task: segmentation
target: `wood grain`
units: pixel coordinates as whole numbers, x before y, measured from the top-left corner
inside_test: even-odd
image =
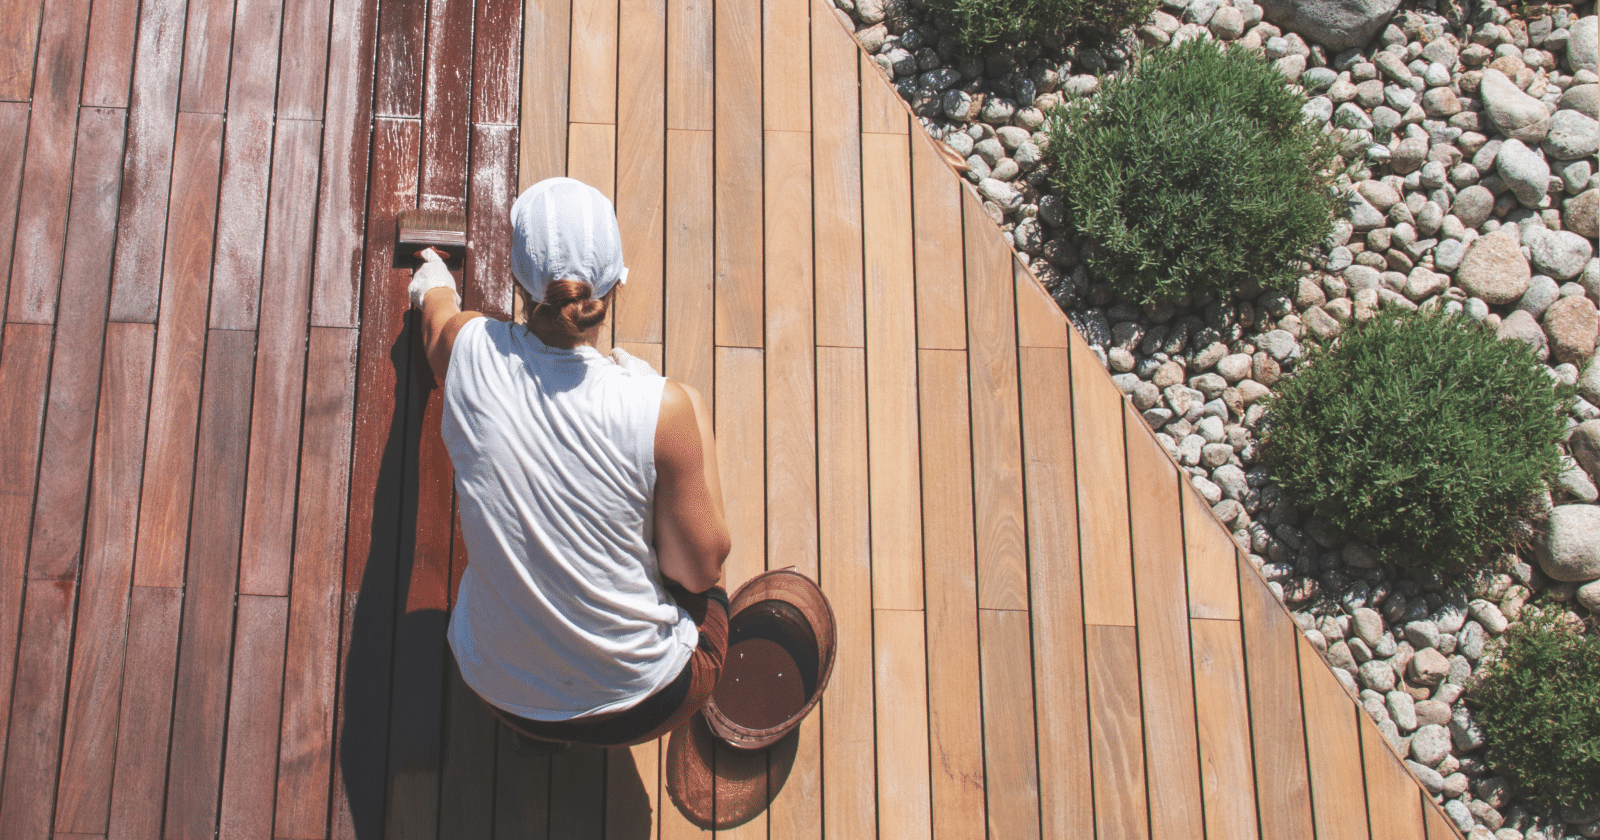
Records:
[[[818,517],[828,525],[820,531],[818,581],[833,606],[840,641],[830,682],[820,704],[823,754],[825,836],[866,837],[876,831],[874,706],[873,623],[867,481],[867,434],[865,364],[861,348],[817,348]],[[841,778],[856,780],[851,784],[828,784]]]
[[[609,199],[614,199],[616,168],[616,133],[614,124],[601,124],[570,123],[569,128],[569,158],[566,165],[566,175],[593,186]]]
[[[0,159],[0,264],[9,268],[11,264],[17,215],[20,207],[20,192],[25,154],[18,153]],[[0,102],[0,146],[13,149],[25,149],[30,107],[26,102]],[[0,295],[0,317],[4,317],[5,297]]]
[[[419,207],[464,212],[467,198],[471,125],[470,80],[472,76],[474,0],[432,0],[428,4],[426,61],[424,67],[424,94],[422,102],[422,153],[419,190]]]
[[[969,260],[985,267],[992,267],[1006,253],[1004,249],[988,247],[997,243],[975,231],[972,238],[963,239],[962,190],[934,149],[932,140],[919,132],[911,141],[914,252],[916,281],[917,340],[920,348],[966,349],[967,345],[967,288],[964,267]],[[993,300],[992,290],[985,288],[981,301]],[[972,244],[981,245],[976,253],[967,251]]]
[[[1028,568],[1023,501],[1014,288],[1009,252],[985,222],[980,205],[969,196],[963,204],[966,255],[967,337],[973,425],[973,488],[976,508],[980,606],[987,609],[1026,609],[1028,605]]]
[[[1183,479],[1182,508],[1184,538],[1187,566],[1189,613],[1193,618],[1238,619],[1240,615],[1239,586],[1236,545],[1187,479]]]
[[[125,108],[128,104],[137,32],[139,1],[135,0],[100,0],[89,20],[85,66],[83,72],[81,104],[86,107]]]
[[[180,588],[133,586],[128,627],[127,662],[116,730],[117,735],[111,796],[108,837],[130,840],[155,840],[161,836],[164,798],[151,793],[163,788],[167,770],[173,706],[173,681],[178,659],[179,632],[183,593]]]
[[[1070,350],[1073,388],[1071,399],[1076,450],[1079,535],[1085,617],[1086,624],[1132,626],[1135,622],[1128,508],[1128,477],[1123,440],[1123,418],[1122,399],[1085,344],[1074,334]]]
[[[283,46],[279,55],[275,112],[278,119],[322,120],[329,72],[329,40],[332,29],[332,3],[309,0],[282,0],[281,39]]]
[[[1045,837],[1065,837],[1094,821],[1082,596],[1077,535],[1078,530],[1072,417],[1067,407],[1071,398],[1071,365],[1065,348],[1023,348],[1019,352],[1025,483],[1027,505],[1034,660],[1037,730],[1042,832]]]
[[[368,208],[369,154],[375,135],[371,117],[373,44],[376,37],[377,5],[361,0],[332,0],[322,156],[323,163],[317,214],[317,246],[313,284],[312,324],[316,326],[359,327],[364,244]]]
[[[263,263],[271,181],[274,168],[274,119],[271,113],[227,115],[216,224],[209,327],[236,330],[254,330],[258,327],[263,287]],[[305,167],[314,179],[315,167]],[[279,178],[291,175],[284,171]]]
[[[1193,619],[1190,623],[1193,648],[1196,718],[1199,736],[1200,775],[1207,837],[1228,840],[1258,837],[1255,790],[1255,768],[1252,758],[1249,707],[1245,671],[1243,640],[1238,620]],[[1268,807],[1277,809],[1282,803],[1272,803]]]
[[[503,320],[511,317],[514,279],[511,270],[511,232],[507,220],[516,195],[517,130],[514,126],[476,125],[472,128],[471,183],[467,201],[469,246],[463,280],[463,295],[466,308]]]
[[[764,125],[767,130],[807,132],[811,130],[810,12],[813,0],[762,0],[762,41],[763,89],[761,95]]]
[[[0,64],[0,99],[11,101],[26,101],[33,86],[33,74],[38,42],[43,0],[8,0],[0,20],[5,22],[0,31],[0,55],[5,57]]]
[[[216,115],[182,114],[178,121],[171,229],[161,280],[160,314],[141,500],[135,583],[141,586],[178,586],[182,583],[195,459],[196,419],[200,407],[202,364],[205,351],[211,244],[216,208],[222,118]],[[113,290],[112,319],[117,320],[115,289]]]
[[[279,122],[274,150],[273,183],[266,230],[263,276],[271,279],[261,287],[260,318],[251,419],[249,465],[241,551],[239,589],[242,594],[288,595],[294,534],[295,491],[299,466],[301,418],[306,381],[306,339],[309,321],[315,232],[316,170],[295,163],[319,158],[321,126],[312,122],[285,119]]]
[[[494,795],[496,719],[487,706],[465,683],[453,663],[447,663],[444,747],[439,798],[439,819],[440,833],[447,836],[465,838],[490,838],[494,824]]]
[[[410,2],[383,2],[378,19],[378,37],[375,43],[374,66],[373,115],[380,117],[417,118],[421,116],[425,77],[428,12],[430,4]]]
[[[278,767],[279,738],[289,598],[278,596],[242,595],[238,598],[236,637],[238,641],[233,652],[232,680],[228,687],[226,758],[222,776],[217,838],[270,837],[274,823],[274,791]]]
[[[522,57],[520,53],[523,5],[515,0],[479,0],[474,3],[475,13],[472,47],[472,122],[475,127],[486,125],[513,125],[517,123],[520,93],[518,86],[520,74],[513,69],[521,66]]]
[[[545,756],[518,755],[514,750],[510,729],[503,724],[496,724],[496,757],[494,821],[496,840],[548,840],[549,835],[550,756]]]
[[[1428,840],[1422,805],[1422,792],[1417,782],[1386,743],[1381,733],[1369,718],[1357,721],[1366,789],[1366,810],[1371,831],[1375,836],[1397,840]]]
[[[766,535],[765,405],[763,400],[749,397],[763,391],[763,352],[755,349],[718,347],[716,351],[715,423],[716,445],[732,547],[723,569],[726,587],[730,593],[767,568]]]
[[[627,748],[607,749],[605,836],[610,840],[654,840],[658,835],[657,811],[661,781],[660,774],[660,754],[664,738]]]
[[[569,77],[570,95],[567,119],[570,123],[616,124],[617,120],[618,76],[619,0],[586,0],[574,3],[572,8]]]
[[[1299,681],[1285,676],[1298,673],[1296,645],[1297,631],[1286,610],[1243,558],[1238,558],[1240,597],[1254,764],[1259,770],[1256,777],[1256,801],[1273,805],[1259,809],[1261,840],[1287,840],[1312,836],[1311,791],[1306,762],[1305,729]]]
[[[1357,715],[1361,714],[1343,687],[1304,637],[1297,635],[1301,689],[1304,706],[1307,760],[1310,770],[1312,800],[1315,806],[1313,815],[1318,837],[1368,838],[1367,812]]]
[[[883,838],[925,838],[931,836],[928,704],[924,616],[922,611],[874,608],[874,681],[882,690],[875,692],[877,712],[878,837]]]
[[[927,641],[929,685],[938,687],[928,695],[929,748],[933,757],[930,788],[933,834],[942,837],[983,837],[985,821],[985,717],[973,712],[982,708],[979,648],[978,571],[974,532],[972,442],[966,384],[967,354],[951,350],[923,350],[919,352],[922,459],[922,515],[925,600],[928,617]]]
[[[1151,836],[1146,797],[1146,771],[1138,680],[1133,667],[1139,662],[1137,632],[1133,627],[1089,624],[1085,628],[1093,767],[1094,823],[1097,838],[1145,838]]]
[[[712,131],[715,126],[715,4],[709,0],[667,0],[666,83],[666,127],[672,129]]]
[[[619,16],[618,52],[628,57],[629,72],[622,73],[618,81],[616,196],[616,210],[629,270],[628,283],[616,299],[615,338],[616,342],[659,343],[663,337],[665,235],[666,97],[667,1],[663,0],[621,0]]]
[[[1145,732],[1147,773],[1161,785],[1150,797],[1151,837],[1176,839],[1203,822],[1196,721],[1178,471],[1127,402],[1119,401],[1124,413],[1125,446],[1128,462],[1128,485]]]
[[[874,604],[875,608],[920,609],[922,605],[919,475],[917,424],[916,326],[914,308],[906,303],[914,298],[909,151],[905,136],[863,135],[862,183],[876,185],[866,195],[863,222],[863,239],[866,257],[866,333],[869,435],[869,452]]]
[[[761,0],[720,0],[715,5],[715,153],[716,343],[720,346],[762,347],[764,242],[762,231],[764,196],[761,182],[745,174],[763,172],[762,99],[763,72],[762,63]]]
[[[61,734],[76,601],[76,580],[40,580],[27,582],[16,667],[25,678],[17,682],[10,697],[11,704],[4,776],[0,784],[0,836],[11,838],[41,837],[50,834],[56,795],[55,784],[61,756]]]
[[[665,304],[664,374],[697,389],[709,398],[713,393],[713,288],[714,254],[711,244],[714,225],[711,211],[713,138],[710,132],[667,130]]]
[[[224,0],[194,0],[188,4],[185,25],[179,112],[219,114],[227,110],[231,43],[236,3]]]
[[[543,179],[564,175],[567,161],[568,65],[572,0],[554,0],[533,4],[523,4],[522,77],[520,114],[519,191]]]
[[[1041,837],[1040,796],[1035,733],[1035,696],[1032,688],[1033,658],[1029,635],[1030,623],[1027,611],[981,609],[985,782],[988,793],[988,836],[1014,838]]]
[[[124,113],[118,110],[84,109],[79,125],[79,162],[74,172],[73,211],[67,226],[61,309],[62,322],[75,326],[58,332],[52,353],[49,393],[41,458],[52,468],[41,471],[34,505],[35,515],[29,550],[29,577],[35,579],[67,579],[77,577],[84,532],[97,404],[102,377],[104,325],[107,311],[120,176]]]
[[[765,187],[769,199],[766,223],[765,391],[772,410],[766,412],[767,510],[767,568],[795,566],[805,575],[816,578],[818,557],[817,470],[813,310],[814,280],[812,272],[810,136],[802,133],[768,131]]]
[[[858,48],[823,0],[814,0],[811,28],[813,207],[815,254],[817,344],[826,346],[863,347],[865,340],[863,286],[861,139],[859,131]]]
[[[856,51],[860,65],[861,132],[871,133],[908,135],[909,111],[900,98],[898,93],[874,62],[858,47]]]
[[[1016,309],[1018,344],[1022,347],[1045,347],[1066,348],[1070,346],[1069,334],[1071,329],[1065,316],[1032,272],[1015,259],[1013,265],[1017,304]]]
[[[74,637],[55,824],[56,831],[102,834],[107,831],[113,768],[117,747],[118,700],[122,692],[139,494],[155,335],[152,325],[112,323],[106,327],[93,466],[84,539],[77,624]]]

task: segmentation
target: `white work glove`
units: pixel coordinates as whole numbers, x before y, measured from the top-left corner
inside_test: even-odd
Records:
[[[413,307],[420,309],[423,304],[423,297],[431,290],[437,288],[449,288],[455,295],[456,304],[459,308],[462,303],[461,295],[456,291],[455,280],[443,261],[435,250],[429,248],[419,252],[424,263],[414,271],[413,277],[408,287],[409,298]]]
[[[628,375],[635,376],[659,376],[658,372],[647,362],[629,353],[620,347],[614,347],[609,357],[614,363],[623,368]]]

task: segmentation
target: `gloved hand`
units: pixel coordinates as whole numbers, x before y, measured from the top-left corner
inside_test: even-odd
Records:
[[[630,376],[657,376],[661,375],[647,362],[629,353],[620,347],[614,347],[611,352],[610,359],[625,370]]]
[[[413,307],[421,309],[425,294],[435,288],[448,288],[454,292],[457,306],[461,306],[462,298],[456,288],[454,279],[438,252],[431,248],[425,248],[417,253],[424,263],[415,270],[408,288],[409,299]]]

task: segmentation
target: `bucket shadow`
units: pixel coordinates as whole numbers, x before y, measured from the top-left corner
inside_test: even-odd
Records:
[[[754,750],[742,750],[731,747],[713,734],[702,715],[697,714],[670,736],[664,770],[667,789],[670,799],[684,817],[699,828],[721,830],[745,824],[767,809],[780,793],[790,774],[797,754],[800,726],[767,748]]]

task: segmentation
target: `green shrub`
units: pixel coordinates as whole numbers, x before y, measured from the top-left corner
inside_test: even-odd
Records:
[[[1440,312],[1399,313],[1389,309],[1366,323],[1352,326],[1329,348],[1313,348],[1268,400],[1262,452],[1277,481],[1351,535],[1372,545],[1381,558],[1403,566],[1453,572],[1480,565],[1491,549],[1516,541],[1520,522],[1533,514],[1535,496],[1548,488],[1560,469],[1558,448],[1571,389],[1556,388],[1526,343],[1499,340],[1469,319]]]
[[[971,54],[997,42],[1062,38],[1081,30],[1107,35],[1144,22],[1158,5],[1156,0],[999,0],[927,0],[926,7],[942,17],[950,24],[949,33],[961,48]]]
[[[1468,688],[1467,700],[1475,709],[1473,717],[1483,731],[1492,765],[1516,782],[1534,800],[1548,806],[1582,807],[1583,803],[1600,801],[1600,635],[1583,633],[1558,621],[1559,610],[1541,611],[1530,607],[1496,644]]]
[[[1253,278],[1266,290],[1281,288],[1298,275],[1293,264],[1329,232],[1337,203],[1333,185],[1335,146],[1319,129],[1301,120],[1304,97],[1290,90],[1274,67],[1247,51],[1192,39],[1177,47],[1143,55],[1129,72],[1106,79],[1098,95],[1066,104],[1051,119],[1049,153],[1056,165],[1056,182],[1070,206],[1072,224],[1094,244],[1087,256],[1091,267],[1129,296],[1146,303],[1206,290],[1223,295]]]

